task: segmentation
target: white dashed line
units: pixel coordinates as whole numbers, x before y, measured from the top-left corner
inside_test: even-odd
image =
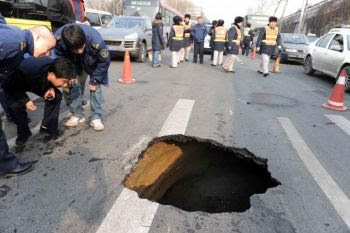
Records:
[[[350,201],[349,199],[321,164],[308,146],[302,138],[298,131],[293,125],[289,119],[282,117],[278,119],[298,154],[301,159],[304,163],[311,174],[320,187],[336,210],[346,224],[350,229]]]
[[[137,193],[131,190],[124,188],[98,229],[96,233],[147,233],[151,226],[154,217],[160,204],[139,198]],[[195,101],[193,100],[180,99],[176,104],[163,126],[158,136],[178,134],[185,134],[185,133],[191,114]]]
[[[327,117],[333,122],[340,128],[350,136],[350,121],[345,118],[345,117],[337,115],[326,115],[326,117]]]

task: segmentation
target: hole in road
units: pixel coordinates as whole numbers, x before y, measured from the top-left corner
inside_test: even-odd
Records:
[[[211,213],[234,212],[244,212],[250,208],[250,197],[255,194],[265,193],[268,189],[280,185],[280,182],[273,178],[268,170],[267,164],[267,160],[256,156],[245,149],[226,147],[214,141],[201,139],[182,135],[173,135],[157,138],[155,138],[141,154],[137,163],[124,182],[126,187],[137,192],[140,198],[148,199],[164,205],[171,205],[186,211],[201,211]]]

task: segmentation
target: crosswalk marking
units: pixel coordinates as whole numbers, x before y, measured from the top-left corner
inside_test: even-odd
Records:
[[[350,228],[350,201],[345,194],[333,179],[327,172],[307,145],[297,130],[288,118],[280,117],[278,119],[302,161],[303,161],[309,171],[338,213],[349,228]]]
[[[98,229],[96,233],[148,233],[159,205],[158,203],[153,202],[139,198],[136,192],[128,189],[124,188]],[[184,134],[188,124],[195,101],[193,100],[180,99],[176,104],[163,126],[158,136],[177,134]]]
[[[333,122],[346,133],[350,136],[350,121],[345,118],[345,117],[337,115],[326,115],[326,117],[330,119]]]

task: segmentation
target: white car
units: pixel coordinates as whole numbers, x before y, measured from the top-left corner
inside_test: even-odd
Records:
[[[348,76],[346,80],[346,90],[350,92],[350,29],[341,28],[333,29],[328,33],[309,45],[306,55],[304,63],[304,70],[306,74],[311,75],[316,71],[318,71],[328,75],[336,79],[338,78],[340,73],[343,69],[347,70]]]
[[[86,9],[86,17],[90,20],[91,26],[98,30],[101,29],[102,26],[106,26],[112,19],[112,14],[109,12],[98,10],[90,9]]]

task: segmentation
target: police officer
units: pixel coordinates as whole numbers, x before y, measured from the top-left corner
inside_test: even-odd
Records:
[[[243,24],[244,19],[239,16],[235,18],[234,25],[229,29],[228,36],[228,54],[227,58],[224,63],[223,68],[226,72],[230,72],[234,73],[235,71],[233,70],[234,64],[237,59],[237,55],[239,54],[239,50],[242,38],[241,32],[241,28]]]
[[[9,96],[14,100],[11,107],[15,114],[15,119],[17,126],[17,130],[18,136],[16,140],[16,145],[24,145],[31,134],[28,124],[27,110],[33,111],[37,110],[35,104],[31,101],[26,92],[31,92],[45,99],[45,104],[44,117],[40,128],[40,132],[48,134],[55,137],[58,136],[58,123],[60,106],[62,95],[58,88],[68,86],[69,81],[77,78],[77,74],[75,66],[73,62],[66,58],[60,58],[56,60],[47,57],[43,58],[38,58],[30,57],[23,61],[11,79],[4,81],[4,89]]]
[[[82,24],[69,24],[62,27],[56,31],[55,35],[58,41],[54,51],[54,56],[59,57],[65,57],[75,62],[75,63],[78,68],[78,73],[80,76],[83,71],[90,75],[90,82],[89,87],[91,95],[90,96],[90,101],[92,116],[90,124],[93,129],[97,131],[100,131],[104,129],[101,119],[102,115],[102,92],[101,85],[108,86],[108,71],[110,64],[110,56],[105,44],[99,32],[90,26]],[[80,84],[76,83],[70,90],[70,100],[71,98],[70,109],[72,115],[65,125],[69,127],[74,127],[85,121],[83,113],[81,90]]]
[[[224,20],[219,19],[218,22],[213,34],[214,40],[214,44],[213,48],[214,50],[214,54],[212,66],[220,65],[221,66],[223,62],[223,57],[225,49],[227,33],[227,29],[224,26]]]
[[[189,60],[189,55],[191,48],[192,44],[191,33],[192,27],[192,23],[190,22],[191,18],[191,15],[189,14],[185,14],[184,22],[181,24],[183,25],[185,34],[184,35],[184,50],[182,54],[181,61],[184,61],[184,59],[187,63]]]
[[[269,74],[269,64],[271,55],[274,53],[276,45],[277,45],[280,50],[281,48],[281,38],[279,30],[277,26],[277,17],[271,16],[269,19],[269,23],[266,27],[261,29],[258,38],[256,48],[257,46],[257,50],[261,55],[261,61],[260,66],[258,72],[259,73],[263,74],[264,77],[267,77]]]
[[[180,61],[180,52],[181,50],[184,46],[184,28],[181,24],[181,19],[179,16],[175,16],[173,19],[174,24],[173,25],[170,32],[169,37],[168,45],[170,48],[171,53],[172,51],[172,62],[171,67],[173,68],[177,68]]]
[[[249,23],[247,23],[246,27],[244,29],[243,34],[244,36],[242,46],[242,55],[250,56],[249,55],[251,43],[253,40],[254,34],[252,29],[251,28],[251,24]]]
[[[0,81],[2,82],[10,78],[23,60],[25,53],[37,57],[49,55],[51,48],[55,46],[56,41],[52,33],[48,28],[40,26],[29,30],[23,30],[3,24],[0,24]],[[5,135],[2,129],[1,120],[0,118],[0,176],[13,176],[22,174],[30,170],[33,164],[27,163],[20,163],[14,155],[9,152],[9,148],[6,141]],[[3,23],[2,17],[1,20]]]

